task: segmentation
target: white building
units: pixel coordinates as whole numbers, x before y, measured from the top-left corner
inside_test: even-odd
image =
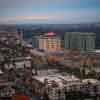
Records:
[[[55,73],[54,71],[54,75],[53,72],[51,75],[49,71],[53,71],[51,70],[49,70],[46,76],[46,72],[45,75],[41,74],[36,76],[33,76],[33,83],[32,83],[35,88],[34,87],[35,92],[41,95],[42,96],[43,96],[45,92],[47,94],[49,99],[52,100],[57,100],[61,99],[62,100],[66,100],[66,95],[65,91],[71,90],[70,89],[74,86],[78,89],[80,89],[80,85],[81,85],[80,79],[76,78],[75,76],[67,75],[65,76],[60,73]],[[53,70],[55,71],[57,70]]]

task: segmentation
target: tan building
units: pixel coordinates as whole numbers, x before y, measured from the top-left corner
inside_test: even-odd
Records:
[[[57,36],[52,32],[48,33],[44,35],[42,35],[37,38],[38,40],[38,48],[42,49],[51,50],[49,51],[56,50],[60,50],[61,48],[61,38]]]

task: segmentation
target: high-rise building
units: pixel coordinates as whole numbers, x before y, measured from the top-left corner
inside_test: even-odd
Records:
[[[39,40],[40,36],[33,36],[32,39],[32,47],[35,48],[39,48]]]
[[[33,38],[33,47],[44,49],[53,50],[60,50],[61,48],[61,38],[57,36],[52,32],[50,32],[44,35],[36,36]]]
[[[79,32],[67,32],[66,34],[65,32],[64,41],[64,45],[65,49],[79,50],[84,51],[91,51],[95,49],[95,45],[96,35],[95,33]]]

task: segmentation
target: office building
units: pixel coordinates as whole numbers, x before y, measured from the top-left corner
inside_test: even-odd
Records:
[[[32,47],[35,48],[39,48],[39,36],[33,36],[32,39]]]
[[[81,32],[67,32],[66,34],[65,32],[64,41],[64,47],[67,49],[76,50],[87,51],[91,51],[95,49],[95,45],[96,35],[95,33],[91,33]]]

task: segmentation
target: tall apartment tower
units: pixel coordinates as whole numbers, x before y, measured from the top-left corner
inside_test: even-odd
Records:
[[[23,40],[24,31],[22,29],[18,29],[17,31],[19,36],[19,39],[22,40]]]
[[[41,36],[33,36],[32,39],[32,47],[35,48],[39,48],[39,37]]]
[[[96,35],[95,33],[91,33],[81,32],[67,32],[66,34],[65,32],[64,41],[64,45],[65,49],[79,50],[84,51],[91,51],[95,49],[95,45]]]

